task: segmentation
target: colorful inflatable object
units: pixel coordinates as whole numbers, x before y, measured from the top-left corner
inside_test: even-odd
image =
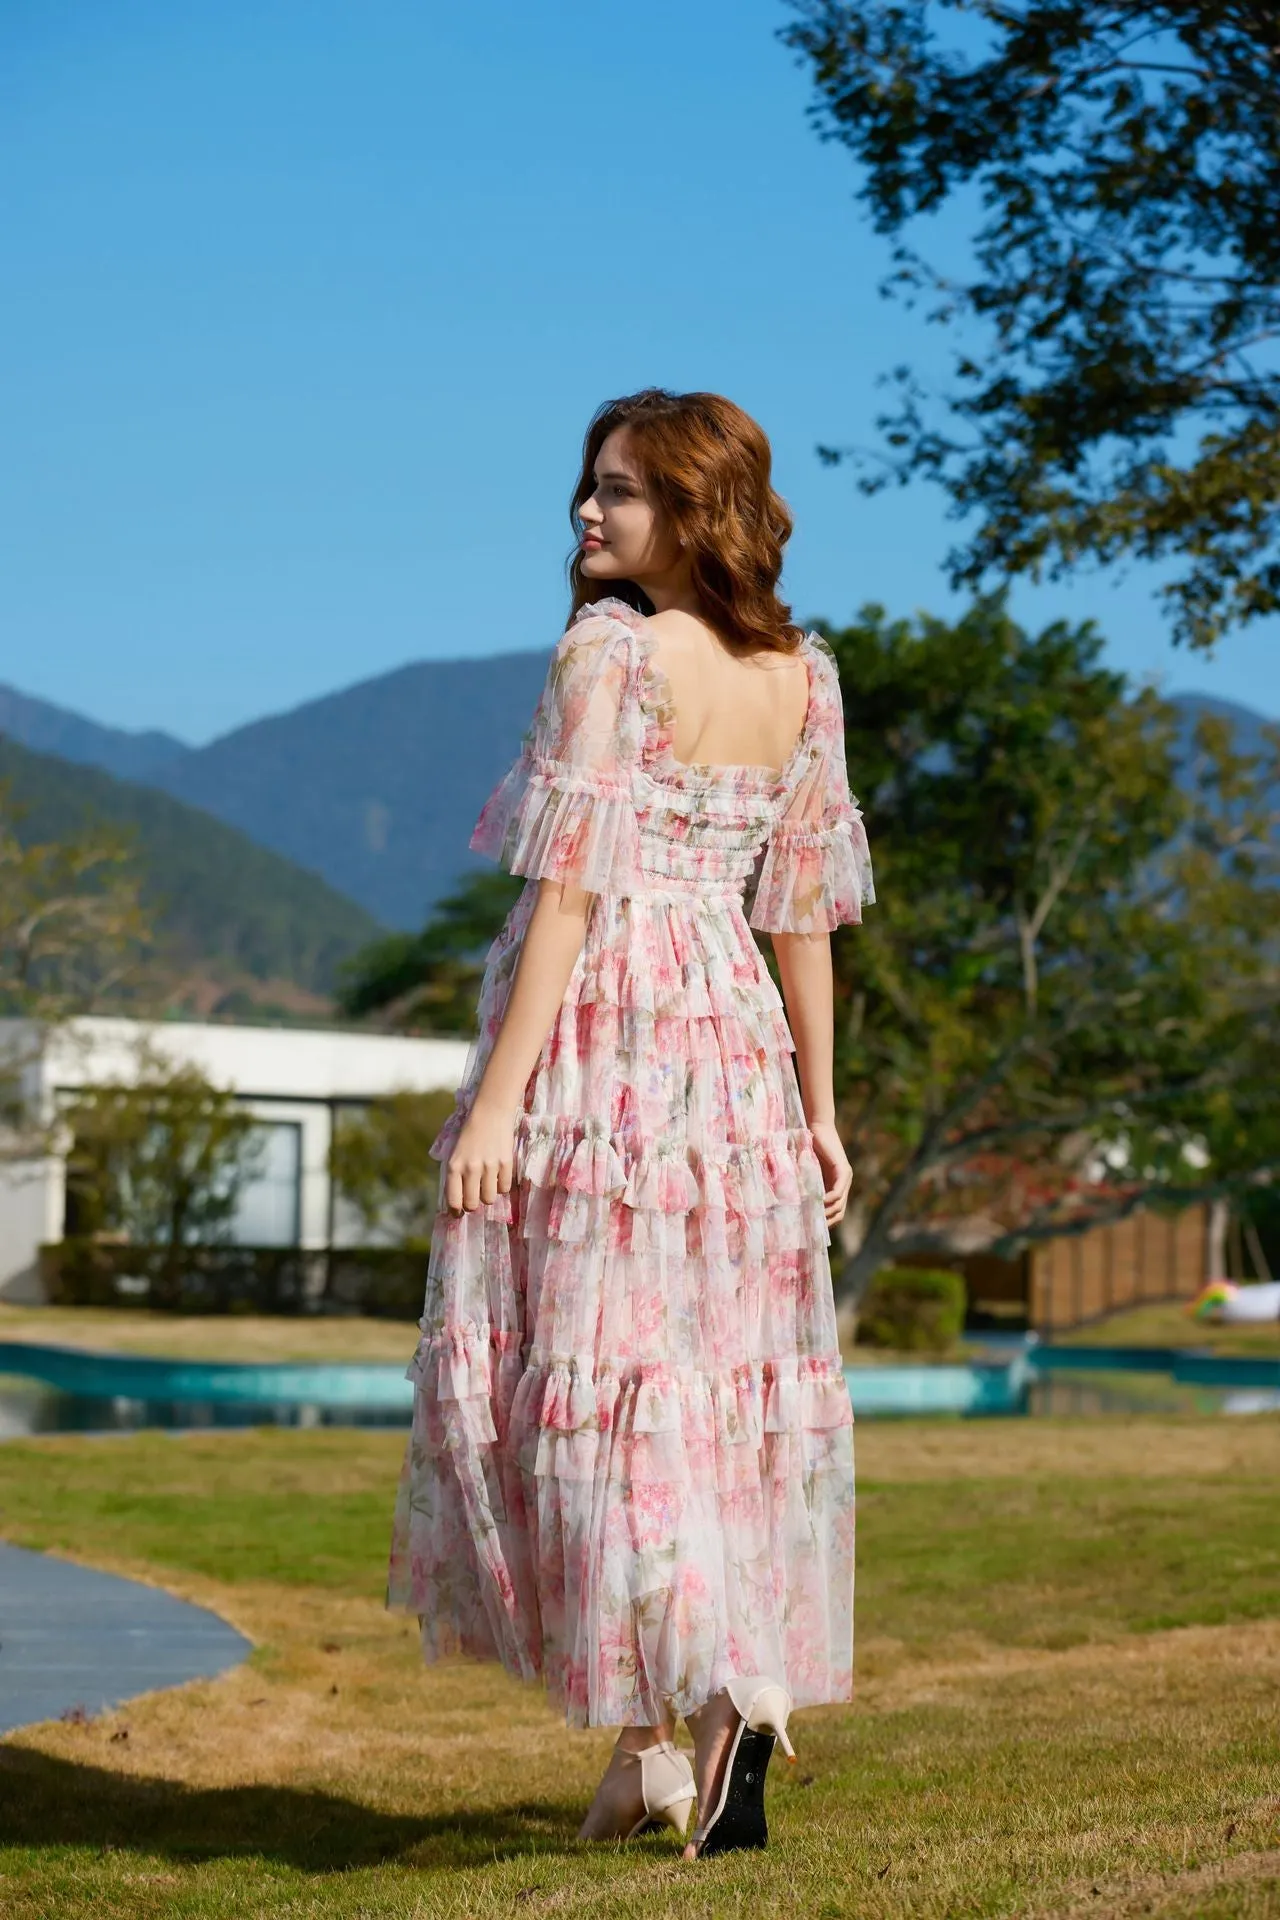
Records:
[[[1188,1305],[1187,1311],[1193,1318],[1225,1324],[1254,1324],[1280,1321],[1280,1282],[1255,1282],[1241,1285],[1222,1278],[1209,1282]]]
[[[1229,1281],[1220,1279],[1208,1282],[1188,1304],[1186,1310],[1193,1319],[1212,1320],[1217,1318],[1220,1312],[1234,1297],[1238,1291],[1237,1285]]]

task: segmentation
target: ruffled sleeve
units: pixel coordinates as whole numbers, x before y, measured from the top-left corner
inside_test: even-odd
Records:
[[[841,924],[860,924],[863,907],[875,901],[870,855],[862,817],[850,791],[846,761],[844,715],[837,663],[828,644],[814,633],[805,642],[811,650],[810,710],[805,729],[806,751],[801,755],[799,776],[766,843],[749,915],[749,925],[765,932],[828,933]]]
[[[642,714],[638,700],[634,637],[625,623],[587,608],[581,610],[555,647],[544,687],[518,758],[484,804],[470,839],[471,849],[489,855],[514,874],[573,883],[593,892],[634,891],[639,878],[639,833],[632,785],[642,743]]]

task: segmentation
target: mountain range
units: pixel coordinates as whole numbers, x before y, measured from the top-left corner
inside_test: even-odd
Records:
[[[136,783],[135,795],[155,788],[322,880],[385,927],[417,928],[464,872],[486,864],[468,850],[469,833],[486,796],[518,751],[545,676],[548,652],[523,650],[483,658],[414,663],[235,730],[197,749],[160,732],[133,733],[107,727],[8,689],[0,688],[0,731],[23,746]],[[1243,705],[1196,694],[1172,695],[1188,730],[1202,711],[1235,721],[1237,746],[1244,751],[1258,751],[1265,716]]]
[[[146,781],[158,768],[190,752],[183,742],[161,731],[132,732],[103,726],[62,708],[0,685],[0,735],[36,752],[54,755],[69,762],[97,767],[122,779]]]

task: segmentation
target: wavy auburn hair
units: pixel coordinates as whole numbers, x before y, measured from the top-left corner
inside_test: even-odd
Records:
[[[585,435],[581,470],[571,498],[570,515],[576,534],[580,534],[579,508],[594,490],[593,469],[605,438],[618,427],[626,430],[628,446],[661,513],[690,556],[693,584],[706,622],[728,639],[789,654],[804,636],[777,590],[784,546],[793,531],[793,515],[770,481],[771,449],[767,436],[753,418],[726,398],[711,392],[676,393],[658,387],[603,403],[593,415]],[[641,588],[630,580],[602,581],[582,574],[582,553],[576,545],[568,566],[572,597],[570,619],[589,601],[611,594],[647,616],[655,610]]]

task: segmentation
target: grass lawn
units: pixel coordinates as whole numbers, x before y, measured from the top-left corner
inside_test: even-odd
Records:
[[[1072,1331],[1053,1336],[1055,1343],[1073,1345],[1113,1345],[1203,1348],[1219,1354],[1280,1357],[1280,1321],[1259,1325],[1220,1325],[1191,1318],[1180,1303],[1162,1303],[1128,1309]]]
[[[332,1916],[347,1920],[419,1916],[803,1916],[1156,1915],[1168,1920],[1261,1920],[1280,1911],[1280,1531],[1275,1522],[1280,1419],[1244,1419],[861,1424],[857,1703],[797,1714],[792,1729],[800,1764],[770,1772],[771,1850],[685,1867],[671,1835],[592,1848],[573,1838],[612,1737],[563,1731],[532,1688],[474,1662],[423,1668],[412,1623],[380,1605],[389,1511],[401,1446],[398,1436],[332,1429],[26,1442],[0,1447],[0,1535],[140,1576],[216,1608],[256,1641],[249,1665],[223,1679],[158,1694],[84,1724],[54,1723],[0,1741],[0,1910],[7,1920],[80,1920],[80,1916]]]
[[[419,1338],[416,1322],[351,1316],[182,1315],[145,1309],[58,1307],[17,1307],[0,1302],[0,1340],[63,1345],[147,1355],[246,1362],[303,1361],[398,1362],[407,1367]]]

